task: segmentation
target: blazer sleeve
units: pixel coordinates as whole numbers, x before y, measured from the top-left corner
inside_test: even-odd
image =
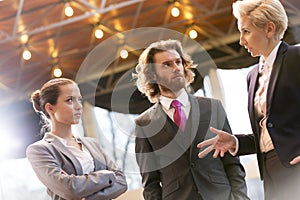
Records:
[[[257,153],[257,149],[258,141],[255,140],[255,136],[254,133],[258,134],[259,131],[257,126],[256,123],[253,110],[253,100],[251,96],[255,95],[254,94],[254,89],[256,80],[255,76],[257,76],[258,66],[257,66],[249,72],[247,76],[247,80],[248,100],[248,112],[252,130],[254,132],[251,134],[240,134],[235,136],[237,137],[239,144],[239,148],[237,152],[237,156],[244,155],[245,155]]]
[[[26,154],[31,165],[37,176],[40,180],[48,189],[48,193],[51,195],[57,195],[65,199],[81,199],[100,191],[115,184],[119,179],[113,171],[105,170],[100,170],[86,174],[80,175],[76,175],[76,172],[67,174],[66,170],[62,170],[62,165],[69,169],[74,169],[73,163],[70,163],[69,159],[64,159],[60,156],[58,151],[54,149],[51,145],[44,141],[40,141],[31,145],[27,149]]]
[[[85,200],[99,200],[99,199],[103,200],[107,200],[114,199],[121,195],[122,194],[127,190],[127,186],[126,182],[121,174],[115,174],[117,177],[116,184],[115,182],[112,186],[104,188],[104,189],[97,192],[91,195],[86,197]]]
[[[153,152],[151,145],[145,135],[142,128],[138,125],[139,123],[137,122],[135,133],[137,137],[136,136],[135,146],[136,158],[140,171],[142,178],[142,183],[144,188],[143,193],[144,199],[147,200],[161,200],[162,198],[162,190],[160,182],[161,182],[160,177],[159,171],[157,170],[151,171],[153,170],[146,170],[152,167],[150,166],[155,166],[156,161],[154,157],[143,155],[143,153],[149,153]]]
[[[113,199],[119,196],[127,190],[127,184],[126,179],[124,174],[116,164],[110,159],[100,147],[101,146],[97,145],[102,153],[106,162],[106,165],[108,170],[113,172],[116,179],[116,180],[112,185],[101,190],[85,198],[87,200],[97,200],[101,199],[102,200],[106,200]]]
[[[225,171],[231,186],[231,199],[234,200],[241,200],[250,199],[247,195],[247,188],[245,180],[245,172],[244,168],[240,162],[240,161],[239,157],[234,157],[229,153],[225,153],[225,156],[221,159],[223,163]],[[220,101],[217,101],[218,106],[218,115],[217,113],[218,121],[218,125],[219,129],[221,129],[227,132],[232,133],[226,114],[226,113]]]

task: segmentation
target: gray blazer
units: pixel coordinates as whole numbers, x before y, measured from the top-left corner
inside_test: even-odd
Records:
[[[47,191],[53,200],[80,200],[84,198],[87,200],[106,200],[115,198],[127,190],[127,184],[124,175],[116,166],[105,154],[95,138],[79,138],[79,140],[89,151],[94,160],[95,170],[88,174],[83,174],[82,168],[78,160],[67,147],[54,136],[48,133],[44,137],[43,139],[32,144],[27,149],[26,154],[30,163],[40,181],[47,187]]]
[[[164,112],[160,103],[154,105],[139,116],[136,120],[136,157],[141,172],[144,189],[143,193],[146,200],[175,200],[173,199],[187,200],[191,199],[196,200],[213,200],[220,199],[224,200],[233,199],[248,199],[246,184],[244,179],[245,173],[243,166],[241,165],[238,157],[233,157],[227,153],[223,159],[219,157],[215,159],[212,156],[212,152],[205,157],[200,159],[197,155],[199,151],[196,146],[200,142],[214,136],[209,130],[210,126],[230,132],[231,130],[224,110],[220,101],[208,98],[196,97],[189,95],[189,99],[191,103],[191,110],[188,119],[186,130],[182,133],[171,119]]]

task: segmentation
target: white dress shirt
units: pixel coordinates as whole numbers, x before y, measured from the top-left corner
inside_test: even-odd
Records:
[[[175,99],[178,100],[181,104],[181,109],[184,113],[186,117],[187,120],[190,110],[191,106],[187,92],[186,93],[185,89],[182,89],[180,92],[179,96]],[[174,121],[173,117],[175,110],[171,105],[172,101],[175,100],[164,96],[160,96],[160,102],[162,106],[163,109],[170,118],[171,119]]]

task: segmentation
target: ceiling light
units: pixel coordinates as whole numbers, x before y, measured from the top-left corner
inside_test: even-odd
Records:
[[[21,36],[20,39],[22,44],[26,44],[28,41],[29,36],[25,34]],[[0,1],[1,1],[2,0],[0,0]]]
[[[53,70],[53,76],[57,78],[62,76],[62,71],[59,67],[55,67]]]
[[[26,60],[30,60],[31,58],[31,52],[27,49],[25,49],[22,54],[23,59]]]
[[[192,39],[194,39],[198,37],[198,32],[196,30],[192,29],[189,31],[189,37]]]
[[[52,57],[53,58],[57,58],[58,56],[58,49],[54,49],[54,51],[53,49],[51,55]]]
[[[104,35],[104,32],[99,28],[96,29],[94,34],[97,39],[101,39]]]
[[[126,59],[128,56],[128,51],[126,49],[122,49],[120,52],[120,56],[122,59]]]
[[[180,15],[180,11],[179,8],[175,7],[174,6],[171,10],[171,15],[174,17],[178,17]]]
[[[69,3],[66,3],[65,6],[65,11],[64,11],[66,16],[69,17],[73,16],[74,12],[72,7],[71,7]]]

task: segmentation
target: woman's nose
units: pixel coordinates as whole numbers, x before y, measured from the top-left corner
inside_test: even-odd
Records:
[[[76,101],[75,106],[76,109],[82,109],[82,102],[80,101]]]
[[[241,34],[239,43],[242,47],[243,46],[245,45],[245,41],[243,37],[242,36]]]

